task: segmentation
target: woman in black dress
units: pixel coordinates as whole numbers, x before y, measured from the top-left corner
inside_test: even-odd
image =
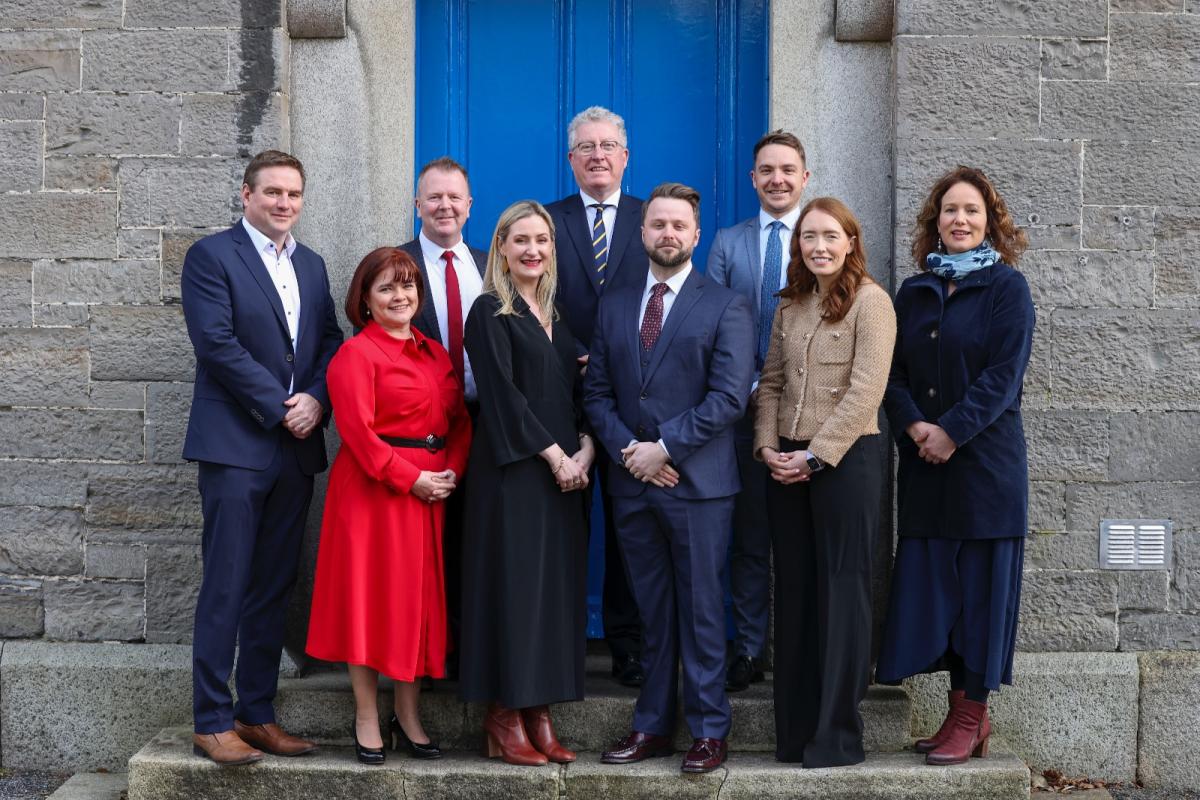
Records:
[[[554,307],[556,284],[553,223],[544,208],[534,201],[520,201],[502,212],[490,248],[483,290],[467,318],[464,340],[479,391],[480,415],[470,457],[463,551],[463,600],[459,689],[465,701],[490,703],[483,725],[489,754],[521,766],[573,761],[576,755],[556,741],[547,704],[583,699],[586,609],[587,475],[595,454],[591,437],[583,431],[575,340]]]

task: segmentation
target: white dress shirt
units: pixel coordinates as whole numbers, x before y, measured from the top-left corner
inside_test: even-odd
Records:
[[[756,304],[761,296],[763,275],[765,274],[765,261],[767,245],[771,223],[777,221],[784,223],[779,232],[782,250],[780,277],[780,283],[777,289],[783,289],[787,284],[787,275],[790,258],[790,243],[802,209],[799,205],[777,220],[764,210],[760,209],[759,218],[759,257],[760,271],[759,271]]]
[[[283,251],[278,251],[274,242],[267,236],[256,229],[243,217],[242,223],[271,278],[282,304],[292,346],[293,353],[296,353],[299,321],[301,308],[298,283],[291,257],[297,245],[295,239],[289,232],[286,237]],[[294,390],[294,375],[289,382],[289,394]]]
[[[482,291],[482,279],[467,244],[461,238],[457,244],[449,248],[444,248],[427,238],[422,230],[418,237],[426,267],[431,297],[426,299],[432,301],[438,324],[441,344],[449,350],[449,323],[445,276],[445,262],[441,256],[448,250],[454,254],[454,268],[458,281],[464,326],[471,307]],[[467,401],[474,402],[477,398],[477,391],[469,359],[464,349],[464,396]]]
[[[622,194],[622,190],[618,189],[606,198],[601,200],[593,198],[581,190],[580,195],[585,207],[589,233],[595,223],[596,209],[592,208],[592,204],[601,203],[605,205],[603,217],[607,241],[611,242],[615,224],[617,209]]]
[[[692,264],[690,259],[681,269],[664,282],[668,288],[662,295],[663,306],[662,325],[665,330],[667,319],[674,302],[682,287],[692,271]],[[640,304],[638,321],[639,333],[653,288],[659,282],[652,272],[648,272],[646,284]],[[661,437],[656,441],[670,459],[670,452]],[[632,444],[638,440],[634,439],[629,443]]]

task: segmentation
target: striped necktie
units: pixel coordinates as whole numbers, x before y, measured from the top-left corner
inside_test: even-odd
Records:
[[[592,239],[594,266],[599,278],[599,284],[603,285],[605,281],[604,272],[607,265],[608,255],[608,240],[605,227],[603,214],[608,205],[597,203],[589,206],[595,210],[595,218],[592,228]]]

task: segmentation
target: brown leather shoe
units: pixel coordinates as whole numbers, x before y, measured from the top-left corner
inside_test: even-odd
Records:
[[[673,752],[672,743],[670,737],[647,734],[637,731],[632,732],[616,742],[611,749],[602,753],[601,758],[601,763],[608,764],[626,764],[638,762],[651,757],[670,756]]]
[[[724,763],[727,753],[726,741],[722,739],[710,738],[696,738],[684,759],[681,768],[683,772],[692,773],[708,773]]]
[[[193,733],[193,750],[196,755],[207,757],[221,766],[235,766],[255,763],[263,759],[263,753],[246,744],[234,730],[208,734]]]
[[[548,706],[543,705],[521,709],[522,721],[527,734],[534,747],[552,762],[559,763],[570,763],[576,761],[576,753],[563,746],[559,741],[554,730]]]
[[[315,743],[286,733],[275,723],[267,723],[255,725],[247,725],[235,719],[235,731],[242,740],[254,747],[273,755],[287,757],[296,756],[312,752],[318,747]]]
[[[517,710],[507,708],[493,702],[489,706],[483,722],[486,741],[485,752],[489,758],[500,757],[507,763],[522,766],[542,766],[548,764],[548,759],[532,745],[525,730],[521,715]]]

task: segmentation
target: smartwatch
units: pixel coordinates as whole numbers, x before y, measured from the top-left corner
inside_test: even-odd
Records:
[[[806,462],[811,472],[815,472],[819,471],[825,467],[825,464],[816,456],[810,451],[806,451]]]

